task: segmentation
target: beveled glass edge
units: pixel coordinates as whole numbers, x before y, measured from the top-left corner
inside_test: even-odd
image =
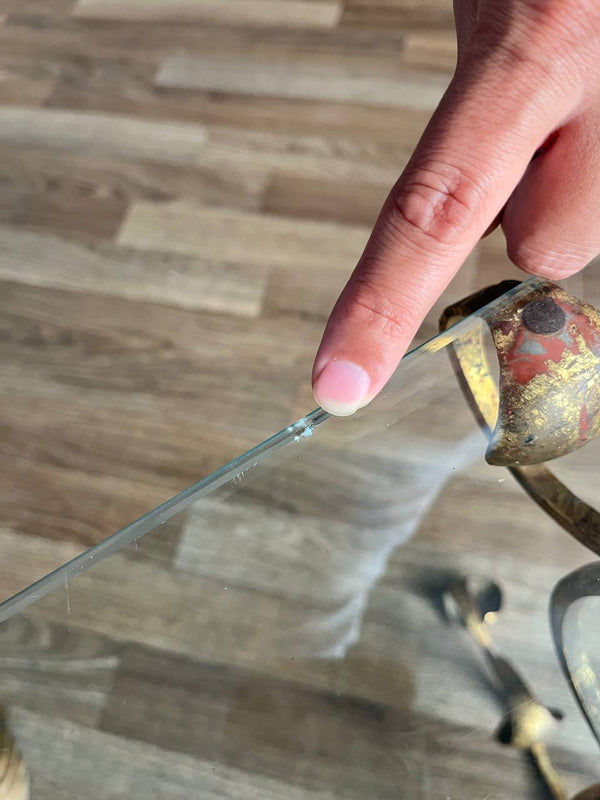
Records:
[[[320,407],[298,420],[153,509],[11,597],[0,603],[0,624],[60,586],[67,586],[70,581],[111,555],[119,551],[167,522],[194,502],[233,480],[238,475],[300,438],[310,436],[313,430],[328,420],[331,416]],[[496,309],[531,291],[544,282],[541,278],[531,277],[508,291],[470,316],[460,321],[409,351],[401,361],[390,382],[416,359],[446,347],[477,320],[485,317],[489,308]]]

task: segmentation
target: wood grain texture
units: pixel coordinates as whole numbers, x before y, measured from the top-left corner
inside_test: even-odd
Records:
[[[266,213],[296,218],[303,218],[317,220],[328,220],[372,227],[387,195],[387,188],[365,185],[359,182],[327,181],[316,179],[300,179],[282,172],[275,172],[265,189],[263,208]]]
[[[134,199],[158,202],[184,198],[217,206],[231,206],[257,210],[261,207],[268,176],[266,169],[249,164],[246,169],[232,168],[222,165],[215,168],[147,161],[122,161],[105,157],[95,157],[39,148],[4,146],[0,154],[0,185],[7,202],[12,199],[13,215],[10,219],[11,223],[53,231],[70,236],[81,234],[98,238],[114,238],[114,225],[122,220],[122,212]],[[31,213],[32,205],[40,210],[34,217]]]
[[[247,667],[272,676],[295,674],[293,659],[298,659],[297,680],[310,682],[313,672],[322,675],[321,681],[336,679],[327,663],[316,662],[314,669],[303,669],[304,660],[325,653],[331,642],[331,636],[322,623],[327,618],[321,605],[317,607],[251,588],[226,584],[219,578],[199,580],[198,576],[180,571],[175,573],[153,561],[117,555],[71,582],[68,587],[55,591],[31,609],[30,615],[37,621],[58,622],[89,630],[122,642],[132,642],[204,660]],[[363,683],[377,685],[374,674],[372,679]],[[102,604],[103,614],[97,615],[98,604]]]
[[[16,710],[11,717],[22,747],[30,756],[35,785],[40,787],[46,797],[58,797],[76,800],[85,788],[101,800],[123,799],[138,791],[147,782],[146,796],[154,800],[164,797],[166,792],[174,800],[185,800],[202,785],[203,796],[210,800],[226,797],[236,800],[254,800],[259,797],[271,800],[285,796],[295,800],[333,800],[336,791],[313,792],[291,784],[288,776],[282,781],[214,762],[208,762],[156,746],[76,726],[26,711]],[[522,798],[542,797],[511,752],[505,750],[494,768],[495,754],[488,744],[461,729],[460,734],[473,755],[474,762],[491,771],[492,780],[490,784],[499,799]],[[480,767],[471,778],[457,767],[455,754],[442,734],[431,726],[426,745],[438,756],[426,773],[425,784],[435,784],[435,777],[443,776],[446,788],[467,791],[476,785],[481,776]],[[384,768],[405,786],[407,771],[403,756],[396,761],[384,763]],[[42,759],[38,748],[41,741],[46,743],[47,760]],[[519,793],[518,784],[523,777],[527,782],[527,794]],[[147,766],[144,776],[140,776],[135,766],[143,761]],[[412,800],[422,797],[419,786],[416,793],[404,795]],[[98,763],[111,765],[105,773],[97,768]],[[501,788],[503,781],[509,783],[506,792]]]
[[[233,25],[254,25],[282,27],[332,28],[338,23],[341,12],[341,3],[334,0],[319,0],[315,3],[308,0],[227,0],[152,0],[127,0],[123,2],[116,0],[78,0],[72,12],[75,18],[118,21],[122,20],[133,21],[143,19],[155,21],[174,20],[185,22],[203,22]]]
[[[341,290],[342,284],[338,270],[328,270],[319,276],[318,280],[306,280],[306,273],[284,267],[275,267],[270,272],[265,298],[264,309],[266,314],[293,316],[305,319],[320,320],[322,324],[326,321]],[[306,395],[306,403],[302,405],[295,417],[301,417],[313,401],[312,395]]]
[[[4,257],[0,266],[0,279],[62,289],[103,294],[132,299],[139,299],[187,308],[220,311],[247,317],[259,317],[266,280],[265,272],[257,263],[255,267],[202,258],[193,258],[174,254],[167,244],[162,252],[150,253],[110,244],[93,246],[70,242],[56,236],[6,227],[0,229],[0,244]],[[23,261],[32,264],[25,274],[22,269]],[[36,227],[34,219],[28,218],[28,226]]]
[[[434,110],[447,87],[447,79],[420,73],[399,72],[394,77],[386,78],[380,75],[372,78],[368,75],[346,73],[334,68],[328,70],[308,65],[304,67],[280,65],[275,70],[269,61],[230,60],[226,62],[188,56],[184,54],[175,54],[164,60],[155,78],[157,86],[197,89],[203,91],[232,92],[346,103],[354,103],[382,106],[410,107],[422,110]]]
[[[452,3],[447,0],[428,0],[424,3],[417,0],[345,0],[341,24],[362,27],[387,29],[391,27],[397,27],[406,29],[417,28],[425,28],[429,30],[454,29],[454,17]]]
[[[517,796],[522,782],[535,792],[536,780],[516,751],[498,750],[491,737],[475,736],[472,728],[454,728],[471,763],[456,759],[451,749],[440,744],[444,734],[433,718],[421,717],[408,709],[396,709],[347,697],[316,692],[280,681],[266,684],[254,673],[207,665],[201,668],[182,659],[159,658],[138,648],[125,654],[117,678],[113,705],[109,705],[101,726],[109,731],[159,745],[167,740],[171,748],[275,778],[289,780],[310,790],[343,792],[343,796],[362,798],[372,784],[372,773],[378,771],[378,798],[396,797],[398,780],[402,782],[403,796],[421,798],[424,784],[445,785],[456,783],[468,797],[476,797],[477,789],[485,787],[502,797]],[[511,779],[503,774],[503,769],[511,769]],[[360,759],[351,759],[352,752],[360,752]]]
[[[324,138],[251,131],[218,126],[211,127],[209,132],[204,126],[145,122],[128,131],[130,142],[120,138],[120,126],[128,127],[126,122],[115,115],[82,114],[41,109],[26,109],[0,108],[0,119],[4,114],[6,126],[0,125],[0,141],[9,146],[38,148],[44,146],[51,150],[70,151],[88,157],[108,156],[116,160],[188,165],[206,170],[206,175],[220,170],[224,180],[234,169],[245,175],[264,176],[266,170],[281,169],[301,177],[322,178],[327,177],[388,185],[390,174],[404,166],[408,156],[407,144],[403,142],[401,131],[397,131],[394,143],[385,142],[378,147],[346,137]],[[165,137],[173,144],[167,151],[164,146]],[[43,126],[44,133],[39,132],[38,125]],[[62,129],[69,130],[63,137]]]
[[[319,136],[303,136],[251,131],[215,126],[209,129],[209,139],[205,147],[199,150],[194,163],[201,166],[226,166],[246,169],[249,165],[260,166],[270,171],[280,170],[302,178],[342,180],[385,186],[389,186],[389,176],[405,166],[409,155],[399,129],[393,142],[386,141],[376,145],[370,145],[367,141],[342,135],[324,139]]]
[[[274,132],[278,131],[288,135],[341,136],[354,140],[373,142],[373,131],[377,130],[377,141],[385,145],[402,146],[406,151],[414,147],[430,116],[429,112],[386,107],[362,106],[358,104],[331,104],[305,100],[293,100],[277,97],[261,97],[259,103],[255,97],[233,94],[222,94],[176,89],[164,89],[159,93],[148,83],[133,83],[126,71],[119,80],[111,82],[95,76],[81,76],[75,80],[59,84],[46,102],[47,107],[74,109],[91,109],[112,113],[119,113],[146,119],[178,119],[183,121],[210,123],[228,128],[241,136],[247,131]],[[360,168],[360,160],[354,164]]]
[[[265,506],[249,498],[245,503],[243,493],[241,499],[213,507],[201,503],[188,514],[174,561],[176,567],[190,573],[221,578],[225,584],[253,586],[271,594],[286,595],[293,599],[335,609],[349,604],[358,607],[365,585],[370,587],[369,576],[376,567],[371,563],[369,546],[363,528],[349,523],[277,508],[275,501],[271,512],[265,520]],[[374,558],[380,558],[381,539],[394,538],[389,532],[387,537],[378,530],[375,521],[371,533]],[[212,541],[207,541],[206,530],[213,532]],[[254,533],[260,529],[260,538]]]
[[[74,0],[3,0],[3,10],[7,15],[11,15],[20,13],[30,15],[42,16],[53,15],[61,16],[70,11],[74,4]]]
[[[153,406],[176,420],[193,419],[199,427],[206,424],[233,435],[251,422],[268,434],[277,419],[280,428],[289,422],[287,407],[298,378],[295,371],[301,363],[307,364],[320,331],[319,323],[298,320],[298,336],[288,339],[282,353],[256,361],[249,357],[258,348],[267,355],[270,342],[285,335],[286,320],[267,318],[258,320],[215,314],[201,316],[189,310],[145,302],[138,308],[131,301],[96,294],[88,296],[84,305],[78,293],[14,284],[4,284],[0,298],[6,335],[4,341],[15,357],[3,363],[5,386],[11,386],[16,395],[32,392],[41,397],[58,397],[78,386],[73,400],[100,404],[112,408],[126,405],[131,412],[149,412]],[[225,368],[238,375],[226,398],[219,388]],[[278,372],[280,388],[269,384]],[[252,390],[252,381],[259,382]]]
[[[0,701],[13,705],[16,697],[18,707],[27,709],[90,727],[95,727],[113,687],[115,672],[120,660],[119,647],[111,640],[95,635],[73,630],[60,624],[37,623],[25,617],[15,617],[3,627],[0,660]]]
[[[139,17],[130,21],[91,23],[55,14],[49,19],[37,19],[35,28],[26,14],[21,17],[13,14],[7,24],[0,32],[0,39],[5,49],[4,57],[25,67],[27,43],[33,45],[53,63],[63,65],[64,73],[60,78],[73,78],[77,59],[81,73],[101,75],[100,67],[120,63],[124,76],[144,64],[155,64],[175,51],[184,50],[192,54],[202,53],[226,62],[234,54],[247,57],[263,54],[277,62],[310,62],[314,64],[363,65],[370,75],[378,70],[388,70],[403,63],[407,34],[401,30],[376,31],[351,28],[329,30],[280,28],[266,36],[262,28],[229,25],[189,24],[173,18],[157,22]],[[289,0],[275,0],[283,13]],[[46,62],[35,65],[39,71],[50,65]],[[428,31],[420,31],[421,37],[427,37]],[[175,9],[174,2],[163,7]],[[407,35],[419,36],[419,30]],[[107,81],[115,76],[105,75]],[[144,8],[151,9],[150,2]]]
[[[348,265],[356,262],[366,242],[369,229],[361,227],[347,227],[342,230],[335,225],[218,209],[205,206],[177,203],[158,206],[146,203],[135,203],[132,207],[119,235],[119,244],[147,250],[164,250],[170,247],[174,252],[197,255],[207,259],[218,258],[226,262],[244,261],[252,265],[281,266],[309,270],[320,269],[326,260],[329,268],[349,272]]]
[[[51,95],[56,87],[56,83],[53,79],[31,78],[5,70],[0,76],[0,104],[18,104],[22,106],[38,107],[42,105]]]
[[[412,31],[407,35],[404,43],[403,58],[408,65],[422,67],[426,69],[452,72],[456,65],[457,54],[456,33],[452,30],[439,32],[425,31]]]
[[[168,414],[168,404],[158,404],[152,412],[148,407],[141,415],[141,408],[129,408],[116,402],[116,398],[102,402],[102,398],[91,396],[79,403],[70,398],[68,389],[52,394],[41,380],[35,392],[33,385],[29,396],[15,385],[14,400],[6,411],[2,429],[2,454],[5,459],[14,458],[27,451],[29,461],[75,471],[90,469],[87,460],[89,451],[95,454],[95,472],[154,485],[162,499],[211,472],[253,445],[252,439],[208,428],[203,431],[192,417]],[[42,510],[35,511],[42,499],[39,495],[30,500],[28,516],[21,517],[32,530],[35,513],[42,516]],[[55,531],[70,540],[69,526],[63,526]],[[141,507],[133,497],[130,515]],[[124,431],[131,434],[125,438]]]
[[[167,740],[172,749],[292,783],[313,791],[342,793],[346,797],[363,797],[372,782],[372,770],[378,769],[378,797],[395,797],[397,776],[401,773],[409,795],[414,797],[421,778],[421,768],[395,764],[394,754],[406,744],[406,729],[416,726],[406,713],[394,712],[376,704],[347,697],[324,694],[283,682],[267,681],[251,672],[208,665],[201,668],[182,659],[154,658],[148,652],[131,650],[125,657],[115,685],[114,703],[108,706],[100,727],[109,732],[158,744]],[[188,725],[184,727],[179,722],[185,707]],[[361,759],[348,759],[352,750],[361,752]],[[129,708],[126,717],[120,710],[124,704]]]
[[[128,481],[109,475],[91,474],[33,462],[26,458],[12,458],[12,466],[2,470],[2,481],[6,496],[3,505],[3,520],[17,531],[42,538],[65,539],[78,544],[79,551],[100,541],[113,532],[142,514],[145,509],[168,497],[168,490],[138,481]],[[105,499],[108,495],[112,498],[108,508]],[[43,577],[39,572],[33,578]]]
[[[71,541],[55,542],[49,542],[34,536],[24,536],[15,531],[3,527],[0,531],[0,538],[3,556],[0,564],[2,569],[0,583],[2,587],[2,600],[6,599],[21,590],[25,585],[38,579],[75,557],[81,549]]]
[[[161,123],[144,121],[136,122],[113,115],[84,114],[43,109],[34,109],[6,106],[0,109],[0,143],[11,145],[54,148],[68,152],[107,155],[126,160],[148,160],[187,163],[192,162],[198,150],[206,140],[206,130],[200,126]],[[169,141],[169,148],[165,149],[165,141]]]
[[[455,64],[451,0],[147,0],[4,0],[0,35],[0,597],[11,595],[175,493],[202,478],[312,407],[309,370],[328,314],[363,247],[379,207],[409,157]],[[265,800],[398,799],[547,800],[523,754],[499,747],[492,736],[502,714],[478,653],[439,613],[440,587],[459,572],[500,579],[505,599],[493,633],[542,699],[567,713],[550,746],[571,795],[599,777],[593,742],[558,670],[547,625],[547,600],[554,580],[590,557],[535,508],[509,476],[483,463],[484,438],[475,426],[444,352],[414,361],[408,379],[372,413],[322,426],[281,453],[268,476],[260,463],[208,498],[73,580],[0,626],[0,696],[32,774],[34,798]],[[426,318],[416,340],[431,337],[444,304],[513,274],[499,233],[483,241]],[[597,451],[590,445],[556,466],[567,483],[595,503]],[[591,271],[574,293],[599,293]]]
[[[99,800],[125,800],[141,791],[148,800],[187,800],[201,789],[203,798],[207,800],[220,800],[225,797],[235,800],[278,800],[284,796],[294,800],[306,800],[306,793],[289,783],[176,753],[171,750],[125,739],[37,713],[15,709],[10,717],[21,747],[25,752],[34,784],[42,797],[75,800],[88,793]],[[310,800],[333,800],[330,793],[316,794]],[[144,763],[143,777],[138,768]]]
[[[200,321],[194,312],[146,303],[140,309],[132,301],[101,295],[88,296],[84,304],[74,291],[44,290],[17,284],[3,284],[3,335],[2,381],[7,404],[25,403],[20,419],[7,409],[3,439],[6,492],[3,514],[8,523],[37,535],[65,536],[89,543],[97,540],[216,467],[254,443],[257,428],[268,432],[289,422],[295,377],[293,365],[308,363],[321,326],[303,322],[304,337],[290,343],[283,358],[257,364],[248,356],[259,346],[266,352],[273,336],[282,336],[281,320],[242,320],[231,315],[213,316]],[[236,376],[226,399],[219,391],[224,369]],[[97,453],[95,465],[86,461],[86,452]],[[288,358],[288,382],[280,375]],[[115,499],[105,506],[106,491]]]

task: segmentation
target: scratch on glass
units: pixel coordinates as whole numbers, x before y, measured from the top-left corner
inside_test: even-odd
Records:
[[[66,600],[67,598],[67,612],[69,616],[71,613],[70,598],[69,587],[68,574],[65,574]]]

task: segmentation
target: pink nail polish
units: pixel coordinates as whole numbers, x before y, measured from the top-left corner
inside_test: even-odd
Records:
[[[326,411],[337,416],[347,416],[353,414],[363,403],[370,386],[370,379],[366,371],[357,365],[347,361],[332,359],[324,368],[314,384],[313,389],[316,400]]]

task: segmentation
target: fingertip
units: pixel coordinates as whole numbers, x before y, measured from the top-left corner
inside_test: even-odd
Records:
[[[334,357],[322,367],[313,385],[313,393],[318,404],[329,413],[335,416],[350,416],[365,404],[371,384],[371,379],[365,370],[360,366],[352,362],[344,360],[338,360]]]

